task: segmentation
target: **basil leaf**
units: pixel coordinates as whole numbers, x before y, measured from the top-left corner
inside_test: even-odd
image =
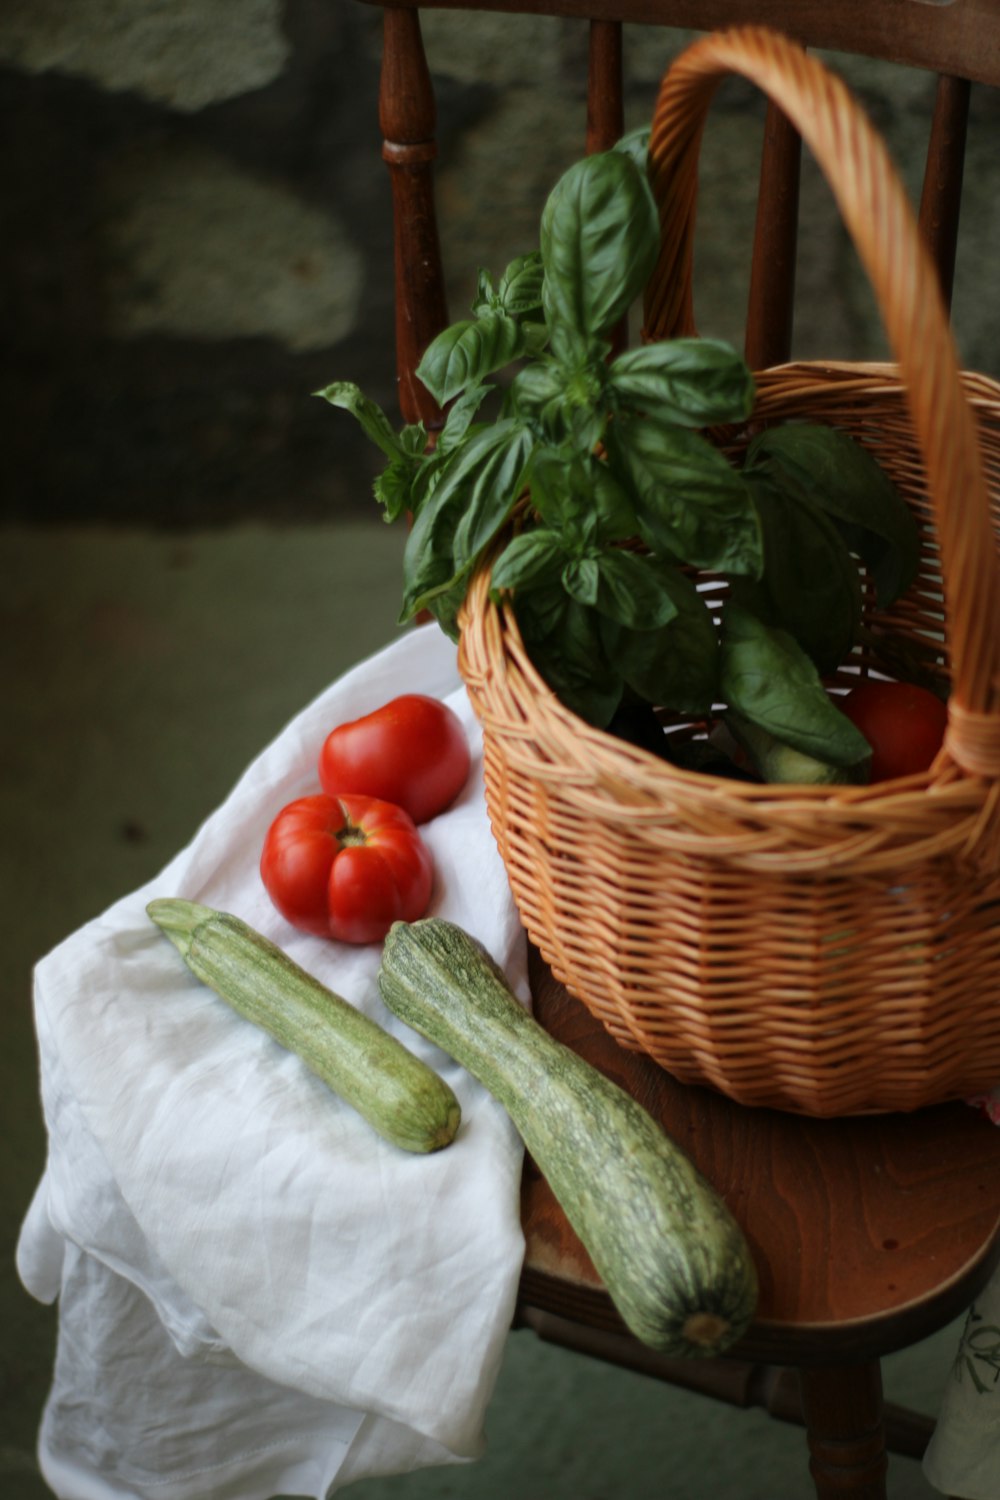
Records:
[[[871,453],[846,433],[820,424],[788,423],[760,433],[748,447],[746,465],[779,465],[835,521],[850,549],[863,559],[872,576],[878,604],[884,608],[905,592],[917,574],[921,541],[914,514]]]
[[[542,528],[523,533],[513,538],[492,567],[491,586],[494,593],[505,589],[526,590],[556,583],[559,579],[566,561],[566,555],[556,532]]]
[[[374,480],[373,490],[376,500],[384,507],[384,520],[391,523],[415,508],[412,497],[414,480],[418,469],[411,459],[399,459],[390,462]]]
[[[515,377],[511,389],[511,405],[547,444],[559,444],[568,438],[576,451],[586,453],[600,441],[607,421],[608,405],[605,397],[606,367],[600,353],[591,347],[580,354],[579,363],[572,364],[553,358],[544,358],[523,367]]]
[[[511,408],[526,421],[531,422],[542,435],[553,441],[558,441],[562,431],[562,413],[565,390],[565,371],[555,360],[543,358],[526,365],[517,372],[510,388]]]
[[[646,177],[627,154],[611,151],[593,154],[576,163],[561,178],[546,202],[541,225],[541,252],[545,268],[543,300],[555,347],[557,327],[590,337],[607,333],[620,319],[645,285],[659,253],[659,225],[657,208]]]
[[[802,753],[829,764],[846,767],[859,764],[872,754],[865,738],[836,706],[823,686],[813,662],[786,631],[768,626],[730,599],[725,608],[722,629],[720,671],[721,696],[730,709]]]
[[[764,534],[764,574],[759,584],[737,579],[735,589],[738,599],[765,620],[786,629],[807,652],[821,673],[834,671],[854,646],[863,614],[859,570],[835,524],[791,481],[758,466],[746,473]]]
[[[433,485],[419,509],[407,539],[403,558],[404,592],[401,622],[431,605],[433,599],[469,577],[480,550],[508,516],[520,489],[516,481],[506,485],[510,472],[520,473],[524,466],[523,449],[528,439],[517,423],[507,421],[480,428],[438,466],[433,476]],[[482,541],[470,551],[464,550],[460,538],[466,538],[470,514],[482,527]]]
[[[693,428],[744,420],[752,409],[755,390],[753,378],[743,359],[726,343],[712,339],[686,338],[651,343],[621,354],[611,365],[609,379],[614,399],[659,421]]]
[[[476,318],[499,305],[499,301],[492,275],[488,269],[480,267],[477,274],[477,287],[471,310]]]
[[[600,591],[600,571],[597,557],[584,557],[571,559],[565,564],[562,574],[563,585],[569,595],[581,605],[593,606],[597,604]]]
[[[429,598],[424,606],[452,641],[457,643],[460,637],[458,625],[458,615],[465,600],[469,581],[468,576],[463,574],[449,586]]]
[[[473,562],[506,521],[523,487],[525,472],[532,445],[531,434],[516,419],[506,419],[485,428],[466,441],[453,460],[455,472],[451,474],[451,466],[441,482],[462,489],[465,501],[462,516],[454,533],[454,555],[457,570]]]
[[[427,450],[427,431],[423,421],[405,425],[400,431],[399,436],[400,445],[406,454],[415,457],[423,457]]]
[[[480,383],[489,375],[509,364],[520,352],[522,340],[518,323],[500,308],[490,308],[477,318],[456,323],[442,331],[426,349],[416,369],[416,374],[434,398],[443,406],[470,385]]]
[[[608,428],[608,446],[614,470],[624,476],[633,493],[640,534],[653,551],[668,554],[697,568],[759,577],[763,564],[763,545],[760,525],[747,482],[702,435],[677,427],[664,427],[642,418],[622,417]]]
[[[671,621],[678,612],[662,564],[651,557],[621,550],[607,550],[597,556],[598,586],[594,603],[600,612],[626,627],[643,631],[655,630]]]
[[[691,581],[678,570],[661,564],[661,586],[669,591],[675,614],[669,622],[655,629],[622,629],[614,642],[615,660],[629,687],[645,700],[680,714],[706,714],[719,699],[719,655],[717,627],[708,606]]]
[[[368,437],[374,442],[389,459],[394,459],[403,454],[405,450],[392,425],[377,403],[367,397],[355,383],[342,381],[333,383],[314,393],[334,406],[347,410],[357,419]]]
[[[638,524],[635,510],[630,493],[604,460],[591,455],[589,459],[589,468],[591,479],[591,498],[596,522],[595,529],[596,540],[603,543],[625,540],[637,536]]]
[[[523,346],[523,356],[530,359],[538,358],[544,351],[549,339],[549,331],[547,326],[544,322],[526,318],[520,323]]]
[[[544,267],[540,251],[534,251],[513,260],[502,275],[497,292],[498,303],[505,312],[520,319],[528,313],[540,310],[542,306],[542,288],[544,277]]]
[[[540,590],[515,596],[515,610],[520,630],[531,659],[547,684],[565,706],[593,725],[603,727],[609,722],[621,697],[623,686],[621,675],[611,661],[604,645],[601,617],[592,609],[580,604],[562,591],[555,594]]]
[[[864,762],[850,767],[836,766],[806,754],[781,741],[764,729],[730,710],[725,716],[724,722],[735,743],[748,757],[759,778],[768,783],[827,784],[864,783],[868,778],[868,768]]]
[[[457,448],[465,437],[484,400],[495,388],[488,384],[474,384],[467,388],[449,408],[444,425],[439,434],[435,452],[439,454],[446,454]]]
[[[648,146],[651,133],[651,126],[647,124],[629,131],[616,142],[613,149],[630,157],[643,172],[647,171],[648,153]]]
[[[637,531],[637,522],[630,494],[604,460],[591,453],[582,454],[569,447],[537,446],[532,455],[526,478],[531,494],[532,504],[547,526],[558,532],[567,552],[579,552],[598,545],[634,537]]]
[[[559,532],[569,550],[593,538],[594,524],[591,515],[591,490],[586,471],[587,460],[569,447],[537,445],[532,452],[526,476],[531,495],[532,505],[547,526]]]
[[[455,585],[457,571],[454,562],[454,533],[463,511],[463,496],[461,490],[439,483],[420,509],[408,534],[403,554],[403,601],[398,623],[404,623],[429,605],[433,597]]]

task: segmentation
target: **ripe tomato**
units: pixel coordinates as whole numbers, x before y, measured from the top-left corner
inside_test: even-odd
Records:
[[[398,697],[368,715],[335,728],[326,738],[319,757],[319,779],[326,794],[359,793],[392,802],[404,808],[416,823],[423,823],[448,807],[468,779],[471,761],[466,735],[458,716],[441,701],[428,696],[411,694]]]
[[[872,748],[870,780],[875,782],[922,772],[929,768],[941,746],[947,722],[947,706],[929,690],[908,683],[866,680],[840,700],[841,709],[867,739]]]
[[[356,944],[381,941],[395,920],[413,921],[423,915],[429,905],[433,874],[430,855],[410,816],[400,807],[362,795],[333,797],[321,794],[301,797],[281,809],[265,837],[260,866],[262,880],[275,907],[294,926],[314,934]]]

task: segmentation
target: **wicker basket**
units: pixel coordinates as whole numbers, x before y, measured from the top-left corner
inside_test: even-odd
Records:
[[[494,831],[526,930],[554,971],[624,1046],[644,1051],[683,1082],[712,1085],[738,1101],[823,1116],[918,1108],[1000,1085],[1000,510],[1000,385],[959,371],[937,280],[887,152],[842,84],[799,47],[754,27],[707,36],[682,54],[663,81],[653,125],[651,160],[662,221],[661,258],[645,299],[647,337],[692,333],[691,272],[698,144],[715,85],[730,71],[745,75],[783,107],[822,166],[872,281],[898,365],[793,364],[759,373],[755,423],[798,417],[837,425],[868,445],[902,491],[920,521],[924,542],[919,577],[904,599],[879,619],[890,640],[937,660],[952,682],[946,745],[929,773],[865,788],[761,786],[683,771],[583,723],[559,703],[530,663],[509,607],[490,602],[488,566],[473,579],[463,614],[459,663],[485,738],[487,800]],[[847,670],[869,672],[872,658],[860,653]]]

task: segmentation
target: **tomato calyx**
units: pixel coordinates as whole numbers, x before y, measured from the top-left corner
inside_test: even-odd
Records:
[[[364,846],[369,843],[369,835],[362,826],[351,822],[350,818],[345,813],[345,820],[342,827],[331,832],[331,836],[341,849],[346,848]]]
[[[380,942],[395,920],[415,921],[426,912],[433,888],[433,868],[430,854],[409,814],[395,804],[360,796],[331,797],[321,794],[304,796],[285,806],[274,819],[266,836],[260,862],[261,878],[275,907],[293,925],[309,933],[351,943]]]

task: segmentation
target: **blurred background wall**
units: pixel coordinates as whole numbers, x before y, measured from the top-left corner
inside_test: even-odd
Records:
[[[214,0],[9,0],[0,10],[0,98],[2,105],[0,284],[6,334],[0,352],[4,429],[2,516],[34,523],[101,518],[123,523],[181,526],[261,518],[279,522],[365,512],[372,457],[350,419],[330,413],[308,393],[332,378],[353,378],[384,403],[392,403],[390,213],[376,119],[381,15],[353,0]],[[547,189],[582,148],[584,24],[570,21],[431,13],[425,17],[426,45],[439,96],[439,194],[454,316],[464,314],[479,263],[496,268],[532,244]],[[739,338],[756,168],[761,102],[749,87],[733,83],[719,96],[706,144],[699,241],[698,306],[703,331]],[[882,350],[870,299],[826,192],[807,163],[803,194],[804,266],[799,282],[796,353],[863,356]],[[1000,207],[988,184],[995,101],[976,91],[956,316],[965,364],[994,370],[1000,322],[991,267]],[[837,58],[905,166],[921,156],[932,79]],[[686,36],[634,27],[626,34],[631,126],[649,118],[659,74]]]

